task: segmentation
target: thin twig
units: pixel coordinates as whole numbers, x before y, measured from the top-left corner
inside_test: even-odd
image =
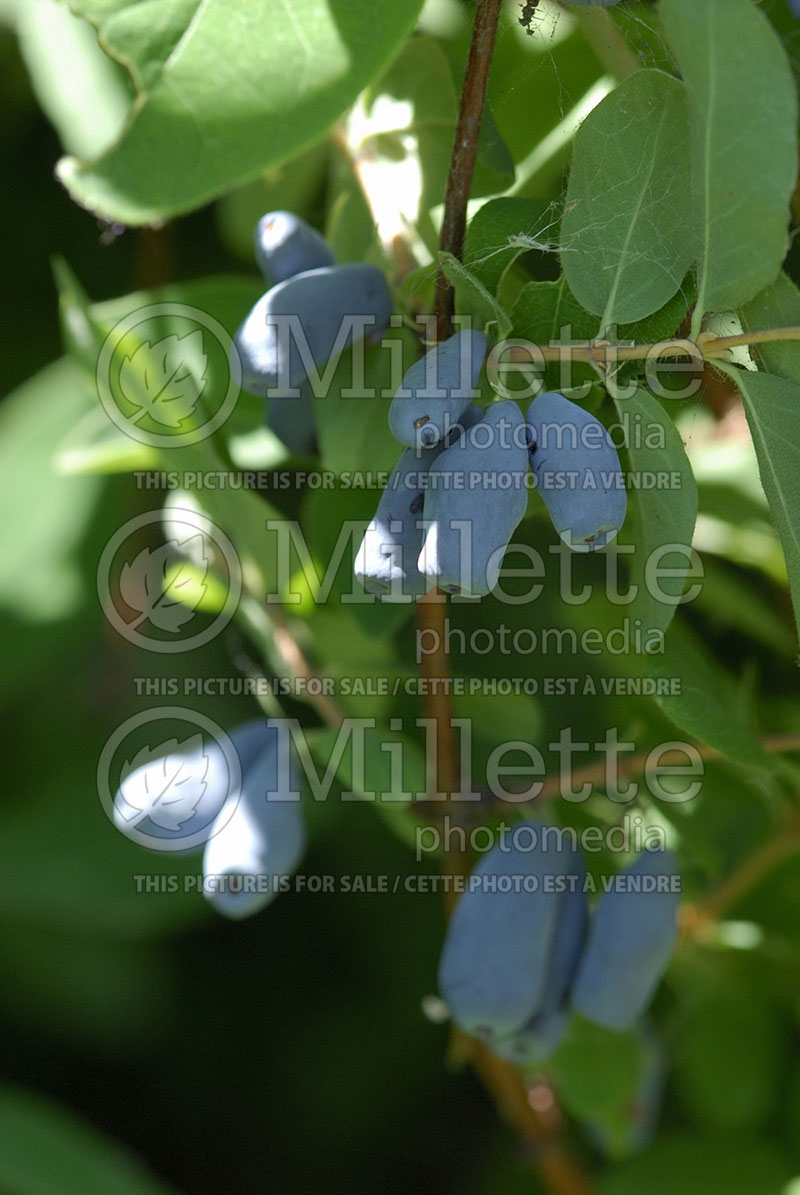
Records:
[[[523,804],[529,801],[543,802],[565,794],[565,781],[570,781],[573,792],[585,784],[603,786],[606,781],[607,760],[603,758],[568,773],[551,774],[525,788],[513,792],[513,805]],[[615,776],[620,779],[630,779],[644,773],[653,748],[625,758],[615,757]],[[770,755],[800,750],[800,734],[782,734],[764,737],[760,741],[762,748]],[[686,753],[681,749],[659,752],[657,764],[661,767],[686,765]],[[725,757],[720,752],[702,743],[695,742],[688,745],[703,761]],[[506,804],[500,801],[499,805],[506,808]]]
[[[502,0],[477,0],[472,34],[446,190],[440,249],[462,258],[467,209],[492,58]],[[550,1195],[589,1195],[589,1183],[568,1156],[561,1140],[561,1123],[545,1122],[536,1112],[517,1070],[510,1064],[493,1056],[479,1043],[459,1035],[468,1056],[501,1113],[532,1148],[532,1161]],[[434,746],[437,789],[446,799],[438,803],[437,811],[442,817],[461,789],[460,762],[456,751],[449,691],[443,682],[450,674],[445,632],[446,598],[437,589],[417,602],[417,632],[430,631],[437,650],[425,656],[420,669],[427,682],[424,712],[436,731],[428,740]],[[437,341],[446,339],[452,331],[453,291],[440,268],[437,279],[436,304]],[[444,851],[442,868],[449,874],[468,875],[470,859],[459,851]],[[447,906],[452,910],[452,896]]]
[[[623,344],[612,344],[606,341],[544,346],[519,341],[497,342],[489,356],[490,365],[503,362],[535,365],[546,362],[568,359],[584,362],[597,366],[612,365],[622,361],[666,359],[688,357],[700,363],[706,360],[725,359],[733,348],[755,344],[800,341],[800,326],[789,326],[744,333],[725,337],[702,333],[696,341],[685,338],[672,338],[659,342],[639,345]]]
[[[697,903],[684,906],[681,915],[682,928],[687,935],[703,934],[711,924],[721,919],[740,899],[765,878],[767,874],[787,858],[800,850],[800,813],[795,811],[782,822],[775,834],[741,862],[711,893]]]

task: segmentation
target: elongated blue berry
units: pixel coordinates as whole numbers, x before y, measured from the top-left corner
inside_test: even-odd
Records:
[[[389,413],[389,428],[400,443],[409,447],[434,445],[443,439],[448,429],[471,403],[481,369],[486,346],[485,336],[479,331],[464,330],[433,346],[424,357],[414,363],[405,374],[402,385],[392,400]]]
[[[474,596],[486,595],[497,584],[503,557],[510,538],[527,510],[527,428],[517,404],[507,400],[490,406],[483,418],[437,457],[430,468],[425,499],[426,531],[418,562],[419,571],[446,592]]]
[[[175,851],[198,849],[203,846],[226,800],[238,784],[240,775],[269,740],[265,721],[257,718],[233,730],[229,736],[235,757],[231,760],[216,740],[205,741],[199,732],[182,741],[172,740],[162,745],[162,753],[153,759],[146,750],[147,759],[137,765],[138,756],[123,770],[121,782],[114,802],[114,823],[120,831],[137,843]]]
[[[613,885],[601,895],[591,918],[587,943],[571,992],[572,1005],[585,1017],[608,1028],[621,1031],[630,1028],[645,1010],[665,970],[677,937],[677,913],[679,901],[679,879],[674,855],[664,851],[645,851],[613,880]]]
[[[266,214],[259,220],[254,233],[254,243],[256,262],[267,284],[272,286],[302,272],[335,265],[335,255],[320,233],[298,216],[288,211],[274,211]]]
[[[357,341],[384,328],[388,323],[393,304],[383,274],[374,265],[346,264],[297,274],[271,288],[256,303],[234,336],[234,345],[241,363],[243,388],[254,395],[265,396],[270,391],[284,392],[297,390],[313,371],[319,372],[331,357],[340,353]]]
[[[482,410],[473,403],[460,414],[458,423],[448,430],[444,439],[432,448],[418,450],[409,448],[403,452],[389,479],[381,497],[375,516],[367,528],[354,563],[355,576],[368,591],[379,595],[386,601],[405,601],[430,589],[433,582],[419,571],[417,562],[423,545],[424,505],[427,476],[431,465],[443,449],[482,417]]]
[[[296,868],[305,847],[305,831],[299,801],[290,795],[298,790],[299,778],[294,754],[285,725],[270,722],[268,743],[244,771],[241,791],[231,795],[219,815],[206,845],[203,862],[204,892],[211,904],[228,918],[239,919],[249,916],[266,906],[275,895],[275,878],[289,874]]]
[[[572,852],[547,848],[540,828],[527,823],[516,826],[508,841],[500,840],[478,863],[470,878],[469,886],[459,900],[449,924],[439,968],[440,989],[458,1026],[491,1044],[522,1029],[542,1007],[549,976],[549,966],[564,895],[558,888],[558,880],[572,868]]]
[[[267,399],[266,422],[268,427],[292,453],[300,456],[314,454],[317,448],[316,423],[313,392],[307,379],[301,384],[299,393],[296,397],[274,396]]]
[[[608,432],[597,418],[557,392],[547,392],[536,398],[528,409],[528,420],[532,435],[530,457],[538,489],[558,533],[572,550],[587,552],[603,548],[616,536],[625,519],[627,499],[618,453]]]
[[[588,908],[582,885],[584,873],[583,862],[579,852],[570,852],[570,873],[573,883],[563,897],[551,951],[547,966],[547,976],[540,1007],[523,1028],[512,1036],[492,1043],[492,1050],[499,1056],[521,1065],[537,1063],[552,1054],[560,1043],[568,1026],[569,1016],[566,1003],[570,985],[574,977],[585,941],[588,918]]]

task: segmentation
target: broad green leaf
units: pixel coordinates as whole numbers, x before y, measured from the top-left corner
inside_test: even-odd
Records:
[[[91,27],[56,0],[27,0],[19,9],[17,28],[21,50],[40,104],[58,131],[63,147],[67,152],[85,156],[101,153],[118,135],[125,121],[131,98],[130,90],[124,71],[103,52]]]
[[[703,1137],[694,1134],[673,1132],[660,1138],[642,1155],[608,1171],[599,1178],[596,1188],[599,1195],[677,1195],[762,1195],[789,1195],[786,1185],[792,1176],[792,1169],[773,1144],[747,1138]],[[735,1076],[732,1072],[730,1081],[735,1084]]]
[[[7,1086],[0,1088],[0,1187],[15,1195],[166,1195],[171,1188],[147,1171],[143,1163],[118,1142],[104,1135],[72,1111],[49,1100],[19,1088]]]
[[[62,477],[48,466],[68,432],[93,406],[80,369],[67,357],[48,366],[4,400],[0,414],[0,490],[6,515],[0,533],[0,604],[28,620],[61,618],[73,610],[81,597],[83,582],[76,555],[102,493],[103,481],[98,477]]]
[[[410,331],[403,329],[391,329],[382,336],[382,343],[365,347],[364,382],[370,397],[363,397],[361,390],[348,396],[347,389],[357,389],[353,384],[351,357],[346,353],[338,363],[327,394],[315,401],[315,413],[322,467],[339,473],[370,472],[393,469],[402,450],[390,433],[388,426],[388,410],[392,396],[391,386],[393,353],[397,351],[397,342],[402,346],[403,370],[407,369],[420,353],[418,343]]]
[[[742,713],[738,696],[728,675],[688,632],[673,623],[667,637],[665,654],[651,657],[648,667],[649,676],[679,683],[680,693],[656,696],[656,700],[665,713],[678,727],[707,744],[728,758],[747,765],[770,768],[771,762]]]
[[[496,294],[504,273],[515,259],[522,253],[547,239],[548,232],[555,231],[551,216],[551,205],[545,201],[510,197],[504,197],[488,201],[476,212],[469,224],[465,240],[464,263],[471,272],[492,294]]]
[[[69,432],[60,446],[54,458],[54,468],[63,475],[124,473],[156,467],[158,458],[154,449],[130,438],[114,426],[100,407],[93,407],[87,411]]]
[[[781,1065],[781,1034],[775,1013],[758,993],[740,991],[724,992],[715,987],[713,992],[681,1018],[679,1031],[675,1037],[675,1079],[678,1092],[692,1122],[720,1130],[757,1130],[772,1113],[778,1094],[778,1082]],[[733,1073],[737,1081],[730,1082]]]
[[[354,744],[358,742],[358,729],[348,736],[335,769],[336,778],[345,791],[354,793],[352,800],[362,800],[372,805],[397,836],[409,845],[415,845],[417,821],[409,809],[411,803],[426,792],[426,769],[424,753],[413,741],[384,727],[364,729],[363,760],[358,770],[354,765]],[[339,732],[327,729],[307,733],[308,748],[317,765],[320,781],[338,753],[337,741]]]
[[[784,553],[796,620],[800,626],[800,386],[783,378],[764,373],[742,370],[720,363],[720,367],[733,379],[742,396],[758,460],[761,479]]]
[[[682,84],[662,71],[642,70],[631,76],[601,102],[584,121],[577,135],[561,230],[561,258],[564,271],[574,295],[585,308],[601,318],[601,333],[610,325],[642,319],[661,308],[678,289],[691,262],[692,247],[686,232],[691,216],[689,163],[689,133],[685,93]]]
[[[694,237],[693,252],[698,264],[698,296],[692,331],[698,331],[705,312],[723,310],[744,303],[775,279],[788,246],[789,202],[797,175],[797,102],[790,67],[779,40],[761,11],[749,0],[663,0],[658,12],[686,84],[690,115]]]
[[[510,313],[514,337],[524,339],[542,347],[590,341],[596,331],[596,320],[586,312],[576,299],[569,287],[565,276],[554,282],[531,282],[522,288]],[[547,363],[543,376],[545,389],[563,389],[578,385],[586,381],[597,380],[597,372],[587,363],[567,361]]]
[[[138,93],[120,140],[95,160],[61,159],[57,172],[75,200],[104,218],[130,224],[148,223],[195,208],[234,185],[246,182],[317,141],[371,79],[379,74],[413,28],[422,0],[397,0],[377,11],[371,0],[279,0],[208,0],[204,4],[194,0],[76,0],[75,10],[97,26],[102,46],[130,69]]]
[[[479,326],[493,324],[496,337],[501,338],[507,335],[511,327],[511,321],[507,313],[481,282],[456,258],[450,253],[440,252],[439,258],[444,274],[455,290],[455,304],[457,312],[470,315],[477,321]]]
[[[749,332],[781,327],[800,326],[800,292],[797,287],[785,273],[781,272],[772,284],[759,293],[755,298],[740,308],[738,314],[744,331]],[[776,341],[753,346],[753,352],[767,372],[782,376],[800,385],[800,339],[793,341]]]
[[[631,471],[636,479],[655,474],[676,475],[677,486],[666,488],[660,485],[629,490],[630,539],[635,549],[631,562],[631,582],[639,587],[637,598],[629,608],[630,617],[641,617],[645,626],[667,630],[685,587],[686,574],[691,564],[690,550],[697,512],[697,487],[679,432],[660,403],[640,386],[631,396],[616,401],[620,415],[632,430],[628,451]],[[664,570],[674,572],[674,576],[664,576]],[[652,569],[661,573],[657,580]]]
[[[596,1124],[611,1140],[625,1134],[628,1107],[636,1097],[645,1064],[644,1042],[633,1032],[619,1033],[601,1027],[573,1013],[566,1037],[551,1060],[559,1097],[568,1111],[579,1119]]]

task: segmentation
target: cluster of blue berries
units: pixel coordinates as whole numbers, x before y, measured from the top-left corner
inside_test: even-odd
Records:
[[[254,396],[267,397],[266,424],[295,454],[311,453],[315,448],[313,393],[308,372],[320,369],[328,360],[367,335],[379,334],[387,325],[392,311],[392,300],[382,272],[375,266],[358,263],[337,265],[332,250],[318,232],[293,213],[278,211],[265,214],[257,224],[254,236],[256,260],[268,288],[252,308],[234,336],[234,346],[241,367],[242,387]]]
[[[408,370],[390,406],[389,423],[393,435],[405,448],[389,480],[355,559],[355,574],[364,587],[387,601],[406,601],[436,586],[454,595],[483,596],[497,584],[504,553],[527,508],[529,462],[540,494],[560,537],[575,551],[593,551],[607,546],[625,521],[627,498],[618,453],[609,433],[596,417],[557,392],[543,393],[530,404],[526,421],[518,404],[511,400],[494,403],[484,412],[473,401],[487,343],[481,332],[462,330],[434,347]]]
[[[306,835],[299,802],[299,770],[287,727],[283,723],[254,719],[231,731],[228,751],[215,741],[205,745],[200,734],[181,747],[124,772],[114,803],[114,823],[125,835],[140,844],[172,851],[203,850],[203,892],[211,904],[223,915],[239,920],[259,911],[275,896],[279,879],[295,871],[304,851]]]
[[[464,1031],[481,1039],[495,1055],[522,1065],[539,1063],[553,1053],[565,1034],[571,1009],[600,1026],[617,1031],[629,1030],[640,1020],[666,967],[677,937],[678,877],[674,856],[668,851],[645,851],[618,875],[588,913],[583,859],[566,834],[558,834],[556,849],[551,849],[541,827],[532,833],[533,823],[522,823],[514,829],[510,843],[498,842],[478,863],[450,921],[439,967],[440,989],[453,1018]]]

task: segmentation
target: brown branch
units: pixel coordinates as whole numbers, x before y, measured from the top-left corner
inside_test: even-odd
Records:
[[[681,911],[681,923],[684,933],[688,935],[703,934],[711,924],[721,919],[745,895],[768,875],[770,871],[791,855],[800,851],[800,813],[794,812],[781,823],[774,835],[747,857],[707,896],[695,904],[686,904]]]
[[[567,774],[551,774],[527,787],[513,792],[513,801],[515,805],[533,801],[547,801],[562,795],[563,782],[568,779],[572,781],[573,790],[586,783],[600,787],[606,780],[606,758],[589,764]],[[621,779],[630,779],[644,773],[652,748],[626,758],[615,757],[616,776]],[[800,734],[781,734],[763,737],[760,741],[763,748],[769,755],[800,750]],[[680,766],[686,763],[686,753],[679,749],[662,752],[659,756],[659,766]],[[694,742],[689,745],[704,760],[724,758],[722,753],[702,743]],[[505,808],[507,803],[499,800],[498,805]]]
[[[474,23],[445,195],[440,248],[461,260],[466,226],[466,215],[477,152],[478,140],[502,0],[477,0]],[[546,1122],[536,1111],[519,1074],[511,1064],[493,1056],[482,1044],[456,1032],[456,1036],[501,1113],[532,1148],[532,1161],[550,1195],[589,1195],[590,1189],[586,1179],[569,1158],[561,1140],[561,1117]],[[436,806],[439,816],[443,816],[461,789],[461,775],[452,722],[452,706],[446,682],[450,675],[445,636],[446,597],[436,589],[417,601],[417,632],[430,631],[437,649],[424,657],[420,671],[427,682],[423,708],[435,731],[427,737],[435,753],[434,766],[438,792],[445,796]],[[439,342],[452,333],[453,291],[440,267],[437,278],[436,303],[436,331]],[[471,860],[460,851],[446,850],[441,864],[446,874],[468,875]],[[455,899],[451,894],[447,898],[450,913]]]
[[[477,154],[478,142],[502,0],[477,0],[471,41],[462,92],[444,201],[444,211],[439,247],[460,259],[463,252],[467,208]],[[450,334],[453,305],[453,290],[440,267],[437,278],[437,339],[444,339]]]

